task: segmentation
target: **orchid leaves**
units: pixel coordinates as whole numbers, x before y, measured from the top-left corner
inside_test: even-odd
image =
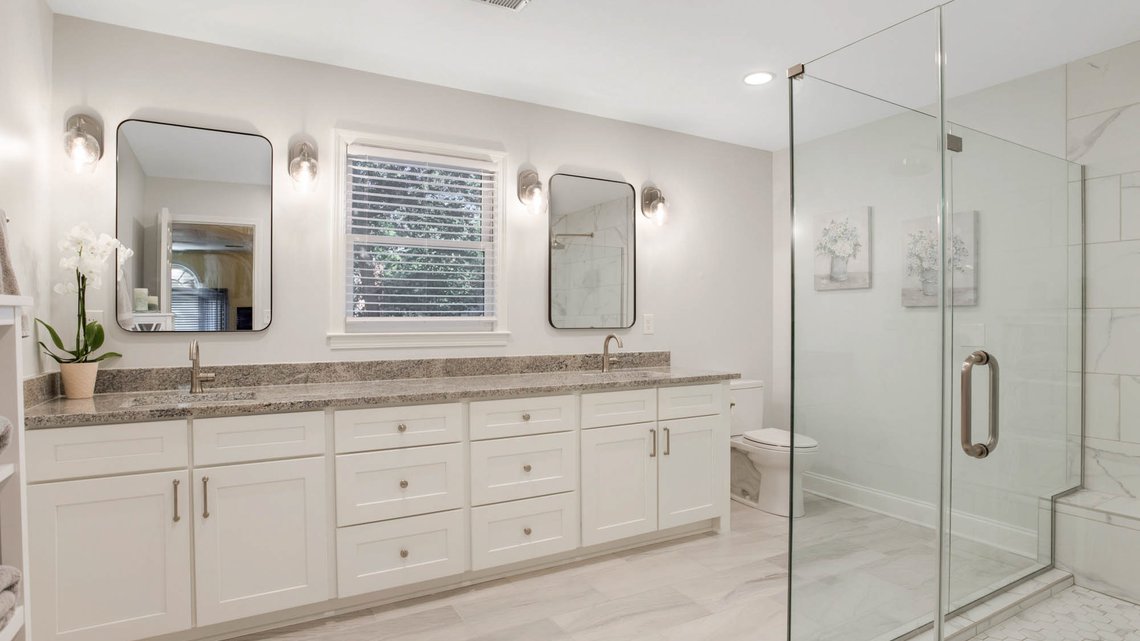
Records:
[[[83,329],[81,344],[74,349],[67,349],[57,331],[50,325],[41,319],[35,320],[45,328],[56,350],[67,355],[62,357],[41,340],[39,344],[44,353],[59,363],[98,362],[110,358],[122,357],[120,353],[114,352],[107,352],[97,357],[92,358],[91,354],[100,349],[105,341],[105,330],[98,321],[89,321]]]

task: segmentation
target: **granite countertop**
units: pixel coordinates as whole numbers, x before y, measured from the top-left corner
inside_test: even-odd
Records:
[[[681,370],[669,366],[617,370],[606,373],[586,370],[515,374],[506,374],[259,386],[255,387],[208,388],[203,395],[190,396],[185,389],[138,392],[97,394],[94,398],[82,400],[53,399],[28,408],[25,414],[25,428],[34,429],[203,417],[215,417],[360,407],[391,406],[641,388],[718,382],[738,378],[740,374]]]

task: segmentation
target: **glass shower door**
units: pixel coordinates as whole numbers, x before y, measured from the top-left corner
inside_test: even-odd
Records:
[[[1079,461],[1069,455],[1079,447],[1080,417],[1081,258],[1082,226],[1079,167],[1050,155],[949,121],[945,166],[946,210],[942,229],[948,409],[944,431],[944,611],[952,612],[1052,564],[1052,496],[1079,484]]]

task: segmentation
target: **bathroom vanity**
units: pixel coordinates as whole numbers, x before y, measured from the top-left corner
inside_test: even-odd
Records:
[[[26,419],[30,553],[35,604],[31,622],[38,640],[121,641],[167,635],[188,639],[225,637],[440,591],[697,532],[729,528],[729,374],[686,374],[666,367],[612,372],[578,371],[280,386],[208,391],[201,402],[172,391],[98,395],[94,401],[54,401],[31,408]]]

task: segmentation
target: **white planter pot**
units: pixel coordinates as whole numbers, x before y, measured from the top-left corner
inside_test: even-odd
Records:
[[[86,362],[84,363],[60,363],[61,380],[64,394],[68,399],[90,399],[94,394],[99,362]]]

